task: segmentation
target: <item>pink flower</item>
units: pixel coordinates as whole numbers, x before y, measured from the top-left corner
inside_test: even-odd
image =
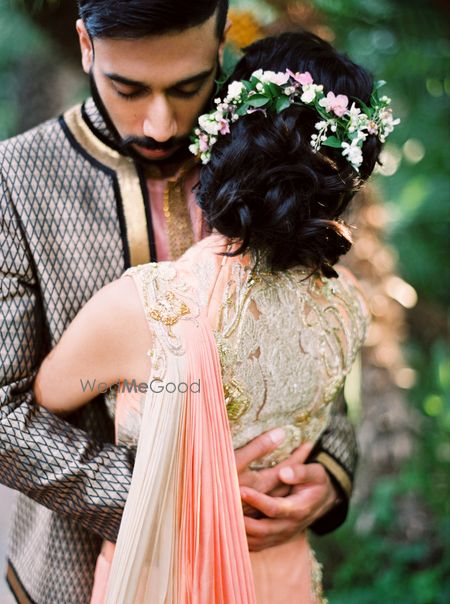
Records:
[[[368,123],[367,129],[369,133],[370,134],[374,135],[378,133],[378,127],[376,123],[372,120],[371,119]]]
[[[280,72],[276,72],[278,73],[272,74],[267,78],[269,82],[271,82],[280,86],[286,84],[289,78],[288,79],[288,74]]]
[[[226,119],[222,119],[219,121],[220,131],[219,129],[220,134],[225,135],[229,133],[230,132],[229,123]]]
[[[291,70],[287,69],[287,73],[297,82],[301,84],[303,86],[313,84],[313,79],[310,73],[308,72],[300,73],[298,72],[294,74]]]
[[[332,111],[336,115],[339,117],[342,117],[346,111],[348,107],[349,100],[346,95],[339,95],[335,96],[333,92],[329,92],[326,97],[320,100],[319,104],[325,108],[328,112]]]
[[[200,152],[203,152],[208,150],[209,146],[208,142],[208,138],[205,134],[201,133],[199,137],[199,148]]]

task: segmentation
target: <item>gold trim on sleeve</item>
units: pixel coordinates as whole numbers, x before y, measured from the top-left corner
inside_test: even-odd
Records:
[[[8,563],[7,570],[6,578],[10,588],[15,598],[19,604],[33,604],[33,601],[29,597],[22,585],[14,569],[10,563]]]
[[[150,262],[150,246],[147,228],[147,221],[145,207],[145,200],[137,172],[133,160],[120,154],[105,144],[95,136],[82,118],[81,104],[67,111],[64,115],[64,119],[72,134],[80,145],[95,159],[116,172],[123,205],[130,259],[131,266]]]
[[[321,463],[333,476],[337,481],[343,490],[346,494],[349,499],[352,492],[352,482],[349,475],[345,471],[339,463],[337,462],[329,455],[326,452],[322,451],[315,457],[315,461]]]

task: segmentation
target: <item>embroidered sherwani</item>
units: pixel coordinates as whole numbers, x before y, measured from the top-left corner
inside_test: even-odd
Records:
[[[102,115],[90,99],[84,105],[0,145],[1,255],[1,334],[0,481],[20,492],[12,530],[7,577],[19,602],[78,604],[89,602],[95,564],[102,538],[115,540],[131,479],[133,457],[128,448],[114,446],[113,423],[101,396],[65,423],[33,403],[32,383],[41,359],[56,344],[74,316],[92,295],[131,266],[157,260],[174,259],[202,235],[201,218],[190,191],[195,180],[195,168],[188,162],[173,178],[162,182],[156,173],[120,153]],[[334,529],[345,517],[356,458],[355,436],[344,413],[335,413],[313,456],[324,464],[343,494],[343,502],[314,526],[318,533]]]

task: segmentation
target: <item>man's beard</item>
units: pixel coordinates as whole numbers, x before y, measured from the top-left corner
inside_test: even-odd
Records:
[[[129,136],[122,139],[119,146],[121,152],[139,161],[149,163],[156,162],[159,164],[165,162],[172,162],[185,157],[188,153],[189,137],[174,137],[164,142],[159,142],[149,137],[139,137]],[[145,149],[163,151],[169,151],[174,150],[168,157],[158,160],[147,158],[141,155],[132,145],[136,145]]]
[[[190,156],[188,148],[190,141],[190,136],[177,137],[173,137],[168,140],[163,142],[159,142],[149,137],[137,137],[132,135],[124,137],[120,135],[103,102],[99,93],[92,70],[89,75],[91,94],[95,102],[107,125],[114,137],[117,148],[122,153],[141,163],[148,164],[157,163],[158,165],[169,164],[183,160]],[[144,157],[133,147],[134,144],[145,149],[166,151],[175,150],[166,158],[157,160]],[[206,102],[200,114],[207,112],[211,104],[214,96],[213,92]]]

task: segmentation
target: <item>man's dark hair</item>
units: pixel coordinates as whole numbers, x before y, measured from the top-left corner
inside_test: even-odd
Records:
[[[185,0],[78,0],[79,14],[91,38],[136,39],[150,36],[182,31],[201,24],[211,17],[217,11],[217,19],[216,32],[219,40],[222,36],[225,28],[228,9],[228,0],[196,0],[192,2]]]

